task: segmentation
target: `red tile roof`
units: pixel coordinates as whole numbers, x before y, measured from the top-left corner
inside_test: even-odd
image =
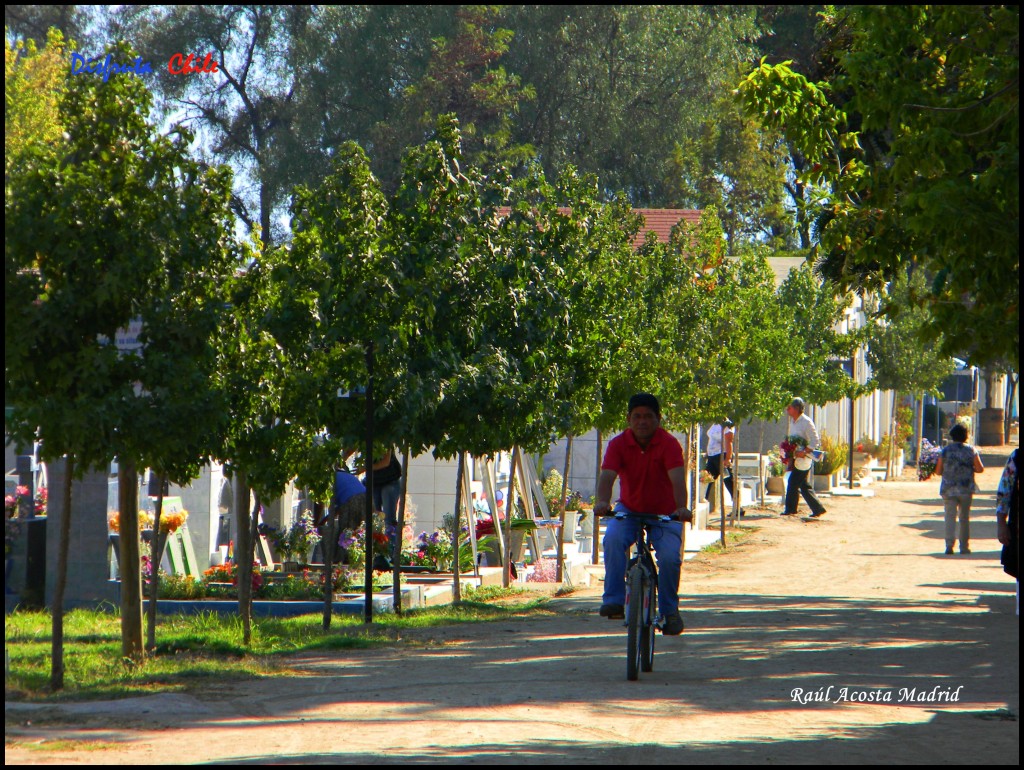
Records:
[[[634,209],[635,212],[643,216],[644,224],[634,240],[634,248],[639,248],[645,241],[647,232],[654,232],[660,242],[667,243],[669,239],[672,228],[682,220],[693,227],[697,224],[701,214],[701,210],[679,209]],[[507,207],[499,207],[498,211],[501,216],[505,216],[511,210]],[[567,213],[568,209],[560,209],[563,213]]]
[[[645,224],[634,243],[634,247],[639,247],[644,241],[647,231],[654,232],[660,242],[667,243],[670,235],[671,229],[681,221],[685,220],[688,225],[695,226],[698,222],[701,214],[700,210],[678,209],[634,209],[645,218]]]

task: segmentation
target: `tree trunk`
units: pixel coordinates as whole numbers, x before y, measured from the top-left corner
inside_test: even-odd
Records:
[[[1004,443],[1008,444],[1010,440],[1010,429],[1012,421],[1012,417],[1015,404],[1017,388],[1019,381],[1019,374],[1007,373],[1007,385],[1005,398],[1003,435]]]
[[[718,477],[715,483],[716,487],[716,498],[718,505],[720,516],[720,540],[723,548],[727,547],[726,534],[726,516],[724,502],[724,473],[720,472]]]
[[[333,613],[333,601],[334,595],[333,576],[334,564],[333,559],[338,536],[336,530],[336,524],[337,518],[334,511],[328,508],[325,522],[323,527],[324,535],[321,541],[321,549],[323,557],[324,600],[322,627],[325,631],[330,629]],[[314,505],[314,521],[320,521],[325,505],[317,501]]]
[[[156,649],[155,632],[159,579],[159,568],[162,558],[163,544],[166,540],[160,536],[160,529],[165,486],[167,479],[162,475],[159,479],[159,488],[154,516],[153,535],[151,541],[150,566],[149,603],[147,609],[146,627],[147,639],[146,648],[151,652]]]
[[[393,609],[397,616],[401,616],[402,612],[401,591],[401,559],[403,536],[405,524],[405,512],[408,476],[409,472],[410,452],[407,448],[403,455],[403,470],[400,497],[397,515],[397,530],[393,552]]]
[[[119,458],[119,537],[121,580],[121,598],[122,656],[135,662],[142,662],[144,655],[142,607],[142,595],[138,516],[138,480],[134,461]]]
[[[690,423],[687,441],[687,469],[691,476],[691,479],[689,507],[691,511],[695,511],[698,503],[698,492],[700,484],[699,441],[699,425]]]
[[[243,629],[243,644],[249,646],[251,639],[252,605],[252,555],[254,550],[253,543],[250,539],[250,517],[249,504],[250,490],[247,483],[247,475],[243,472],[238,472],[235,481],[236,486],[235,495],[237,534],[237,543],[234,549],[234,558],[236,567],[238,606]]]
[[[452,535],[453,557],[453,603],[458,605],[461,601],[460,562],[460,549],[459,545],[461,525],[461,508],[463,495],[462,491],[464,468],[464,452],[459,452],[457,456],[458,466],[457,470],[453,530]]]
[[[592,553],[591,561],[593,565],[597,565],[599,561],[600,533],[600,519],[594,514],[593,526]],[[600,477],[602,461],[603,438],[600,429],[597,432],[596,457],[595,498],[596,503],[596,497],[597,485]]]
[[[365,537],[364,552],[364,623],[372,624],[373,612],[372,594],[373,590],[373,572],[372,568],[373,554],[373,488],[374,478],[373,461],[374,429],[374,343],[371,341],[366,344],[365,357],[367,369],[367,382],[365,398],[365,449],[366,467],[364,483],[366,488],[364,516]]]
[[[898,401],[898,390],[893,390],[891,413],[890,417],[889,448],[886,465],[885,481],[889,481],[894,474],[894,460],[896,452],[896,448],[897,438],[896,434],[897,424],[896,413]]]
[[[763,509],[765,505],[765,495],[767,479],[763,475],[763,455],[764,421],[760,419],[759,424],[758,457],[758,471],[760,499],[760,505]]]
[[[730,471],[733,481],[733,483],[731,523],[735,525],[738,521],[741,507],[740,503],[741,493],[741,487],[738,474],[738,448],[739,444],[738,439],[740,427],[738,422],[734,427],[732,446],[732,465]]]
[[[512,453],[508,489],[505,501],[505,530],[506,534],[505,541],[507,545],[503,567],[503,587],[510,587],[513,558],[514,554],[511,546],[512,538],[512,518],[515,505],[515,485],[517,465],[519,461],[519,447],[514,447]]]
[[[63,604],[66,585],[71,520],[72,484],[74,469],[74,454],[69,454],[66,461],[60,529],[60,536],[57,567],[54,591],[51,607],[51,690],[56,691],[64,687],[64,642],[63,625],[64,609]]]
[[[567,438],[562,490],[561,495],[559,516],[561,524],[559,528],[559,535],[557,539],[557,551],[556,582],[560,583],[564,580],[563,568],[566,515],[566,499],[568,492],[568,485],[571,462],[573,438],[571,433]]]
[[[923,439],[925,403],[924,399],[926,394],[922,392],[919,402],[919,408],[918,421],[916,435],[915,465],[919,464],[922,451]]]

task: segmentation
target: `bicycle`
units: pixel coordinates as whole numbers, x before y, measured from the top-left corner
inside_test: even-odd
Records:
[[[636,551],[628,563],[626,580],[625,623],[627,630],[627,680],[636,681],[640,671],[649,672],[653,670],[655,632],[662,629],[664,618],[656,614],[658,574],[652,548],[646,536],[649,521],[638,528],[634,544]],[[641,521],[651,519],[662,522],[675,521],[678,517],[665,515],[654,517],[642,517]],[[622,519],[630,518],[629,513],[615,513],[615,518]]]

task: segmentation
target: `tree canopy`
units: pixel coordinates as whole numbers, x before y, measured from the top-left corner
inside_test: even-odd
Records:
[[[830,12],[823,20],[831,67],[817,84],[784,64],[763,64],[741,82],[739,93],[748,110],[789,137],[811,164],[802,176],[818,188],[817,223],[821,272],[843,288],[879,291],[891,280],[923,270],[927,290],[909,294],[908,303],[926,305],[930,315],[922,333],[946,353],[967,356],[976,364],[1019,355],[1019,138],[1018,87],[1019,9],[1015,6],[849,6]]]

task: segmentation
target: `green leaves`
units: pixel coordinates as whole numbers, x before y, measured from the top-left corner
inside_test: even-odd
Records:
[[[215,362],[211,343],[224,309],[221,288],[242,255],[230,236],[234,218],[229,209],[230,171],[205,170],[189,158],[181,144],[161,136],[145,121],[151,99],[140,79],[124,75],[109,78],[72,77],[59,107],[65,138],[10,177],[5,201],[6,322],[14,343],[7,349],[7,399],[15,408],[14,432],[25,441],[41,435],[49,458],[73,451],[81,469],[103,465],[116,455],[133,459],[185,482],[218,440],[222,405],[209,387]],[[135,353],[119,352],[108,340],[134,322],[141,345]],[[118,47],[113,58],[129,59],[132,52]]]
[[[933,289],[918,299],[930,314],[920,334],[941,343],[943,353],[970,357],[974,364],[1019,357],[1019,131],[1017,86],[1019,62],[1019,9],[1014,6],[862,6],[831,11],[824,26],[834,59],[828,86],[811,84],[784,65],[762,65],[744,79],[739,91],[747,110],[781,131],[805,153],[819,188],[819,248],[823,273],[842,288],[883,292],[888,282],[923,269]]]

